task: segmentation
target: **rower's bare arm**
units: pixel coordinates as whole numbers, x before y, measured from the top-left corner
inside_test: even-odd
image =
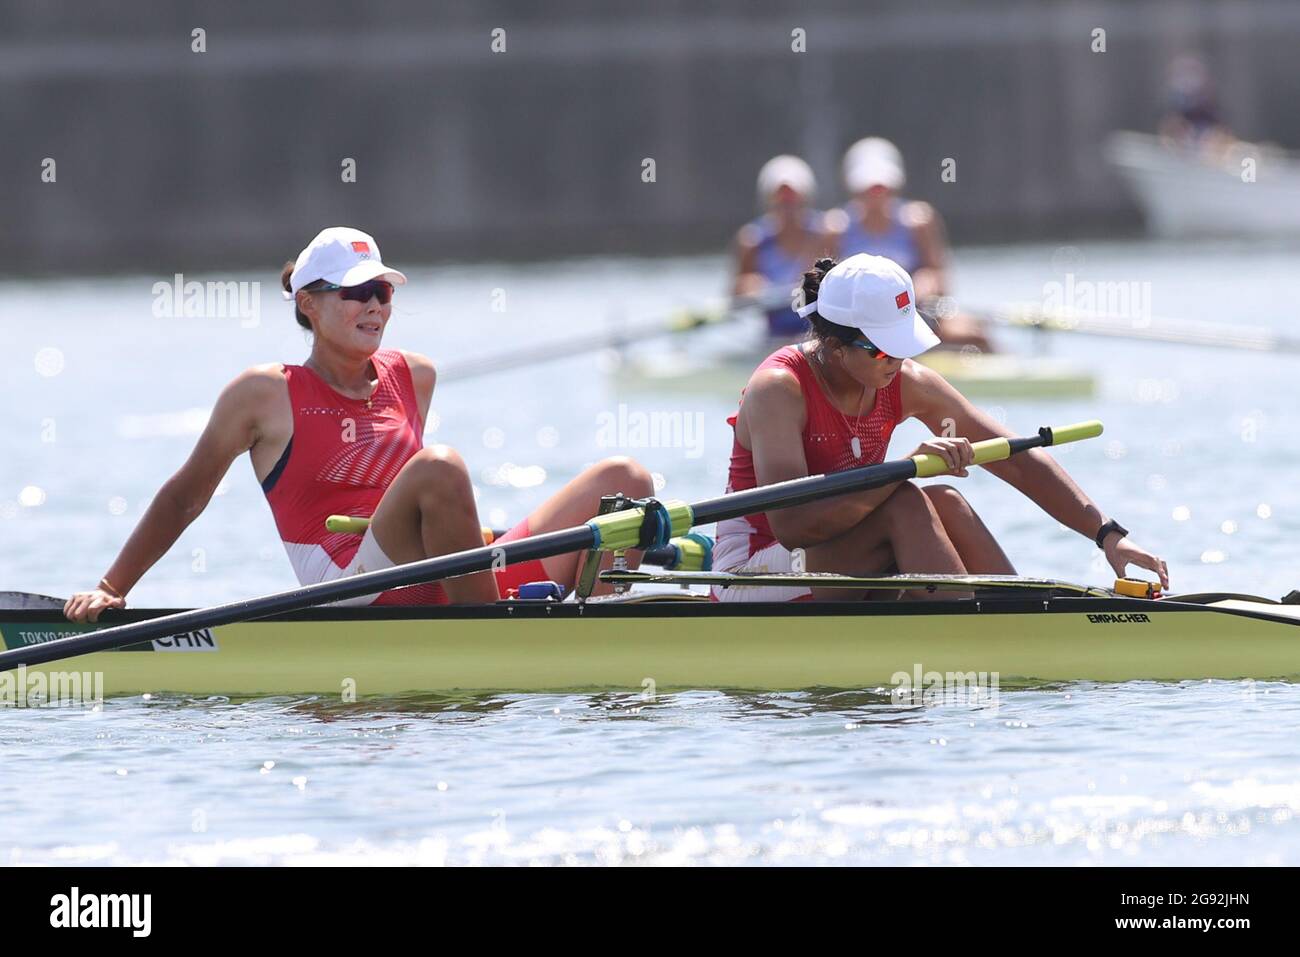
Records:
[[[124,594],[171,546],[188,525],[202,513],[235,458],[247,451],[261,438],[261,413],[282,396],[283,379],[276,366],[249,369],[228,384],[217,399],[208,422],[189,457],[176,473],[162,485],[113,567],[119,577],[107,576]]]
[[[1024,494],[1060,523],[1093,541],[1107,518],[1052,456],[1042,449],[1032,449],[1000,462],[986,464],[985,468]],[[962,436],[973,442],[997,436],[1008,437],[1012,434],[972,404],[936,372],[913,362],[904,390],[905,411],[921,420],[936,433]],[[1170,586],[1167,562],[1126,537],[1110,533],[1104,543],[1106,558],[1117,576],[1125,576],[1130,564],[1155,572],[1166,590]]]
[[[826,212],[822,220],[822,233],[823,255],[836,260],[840,260],[843,250],[843,237],[849,225],[849,219],[844,209],[834,209]]]
[[[432,396],[436,386],[436,370],[432,360],[422,354],[403,351],[403,355],[410,370],[422,422],[427,421],[428,413]]]
[[[97,588],[74,595],[65,606],[65,614],[76,621],[95,620],[104,608],[123,606],[125,596],[145,573],[163,556],[189,524],[203,511],[235,457],[250,449],[259,438],[263,412],[281,398],[284,387],[279,365],[249,369],[230,383],[220,395],[205,428],[185,464],[163,484]]]
[[[757,259],[757,232],[752,224],[747,224],[738,231],[734,246],[734,255],[736,267],[732,293],[737,297],[758,297],[765,291],[767,280],[758,270]]]
[[[921,265],[912,273],[916,294],[920,299],[945,295],[947,291],[947,263],[948,255],[946,234],[942,220],[937,211],[928,203],[916,201],[907,204],[903,211],[903,220],[912,230],[920,251]]]
[[[808,467],[802,445],[804,410],[802,394],[795,376],[783,370],[769,369],[755,375],[747,387],[742,404],[738,435],[747,440],[753,455],[757,484],[761,486],[808,476]],[[897,485],[889,486],[765,513],[774,535],[786,548],[809,547],[843,535],[892,494]]]
[[[1033,449],[1003,461],[985,465],[987,470],[1023,493],[1059,522],[1090,538],[1094,536],[1103,520],[1099,510],[1051,455],[1041,449]],[[913,414],[937,435],[964,437],[972,442],[995,437],[1012,437],[1012,433],[983,411],[972,404],[938,373],[917,363],[912,363],[908,380],[908,403],[914,405]]]

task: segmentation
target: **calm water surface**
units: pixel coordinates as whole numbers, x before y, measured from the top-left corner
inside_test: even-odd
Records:
[[[98,711],[0,710],[0,753],[13,774],[0,775],[0,860],[12,863],[307,863],[352,861],[418,863],[1300,863],[1300,689],[1288,683],[1201,682],[1166,685],[1137,682],[1004,692],[996,702],[903,708],[872,692],[748,695],[702,692],[657,697],[504,695],[485,699],[412,698],[347,705],[325,699],[114,699]],[[263,281],[256,317],[164,318],[152,314],[154,277],[0,285],[1,375],[0,587],[64,595],[101,575],[161,481],[183,461],[219,388],[244,366],[272,360],[301,361],[307,350],[268,274]],[[1107,423],[1103,439],[1057,451],[1085,490],[1170,563],[1175,591],[1232,590],[1276,597],[1300,585],[1296,358],[1080,339],[1050,342],[1050,353],[1094,369],[1100,390],[1093,401],[989,403],[990,411],[1018,431],[1097,416]],[[718,493],[724,483],[733,395],[692,391],[644,396],[614,386],[607,356],[587,355],[498,377],[440,385],[426,438],[456,445],[472,465],[483,515],[495,525],[517,519],[585,463],[620,451],[643,459],[660,478],[664,495],[689,499]],[[663,315],[719,292],[719,259],[599,260],[544,266],[481,265],[412,272],[385,341],[449,362]],[[1044,299],[1054,282],[1135,283],[1154,314],[1295,329],[1300,286],[1296,247],[1100,245],[962,250],[956,261],[958,290],[970,305]],[[239,460],[207,511],[131,595],[136,606],[197,606],[285,588],[294,582],[248,462]],[[1022,572],[1109,584],[1097,550],[985,473],[962,485]],[[627,447],[601,427],[611,416],[672,413],[701,428],[687,443]],[[726,328],[701,335],[690,350],[723,350],[750,333]],[[912,424],[896,432],[892,454],[907,454],[924,433]],[[1029,351],[1043,346],[1005,333],[1003,342]]]

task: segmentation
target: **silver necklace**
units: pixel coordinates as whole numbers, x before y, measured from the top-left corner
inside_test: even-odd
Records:
[[[373,399],[378,387],[378,378],[372,382],[368,382],[369,394],[363,398],[350,395],[327,377],[323,369],[319,368],[310,356],[303,365],[310,367],[331,389],[349,398],[358,401],[364,401],[367,409],[371,409],[373,405]]]
[[[861,418],[867,388],[864,384],[860,397],[854,424],[849,422],[849,418],[831,400],[831,405],[840,416],[847,430],[852,435],[850,447],[854,457],[858,459],[862,458],[862,446],[860,438],[857,432],[856,420]],[[822,367],[815,370],[829,398],[833,395],[824,369],[825,361],[820,344],[814,352],[817,366]]]

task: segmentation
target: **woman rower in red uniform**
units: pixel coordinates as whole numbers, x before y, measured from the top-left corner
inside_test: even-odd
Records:
[[[301,367],[274,363],[248,368],[224,389],[189,459],[163,486],[97,587],[71,596],[64,613],[74,621],[96,621],[102,609],[123,607],[127,593],[203,510],[234,459],[247,450],[300,583],[311,584],[481,546],[483,538],[468,471],[460,456],[448,446],[423,447],[422,434],[437,376],[430,360],[420,354],[381,348],[395,286],[407,282],[403,273],[385,266],[372,236],[347,226],[323,229],[282,273],[282,286],[293,298],[298,324],[314,333],[311,354]],[[579,524],[596,514],[601,496],[619,491],[636,498],[651,495],[653,483],[645,469],[628,458],[609,458],[585,470],[498,540],[504,541]],[[528,581],[553,580],[571,589],[582,557],[576,553],[369,596],[348,604],[426,604],[492,602],[508,589]],[[373,517],[365,536],[327,532],[324,519],[333,514]]]
[[[774,351],[752,374],[735,417],[728,492],[884,461],[892,430],[905,418],[918,418],[936,435],[914,451],[942,456],[955,476],[965,476],[974,458],[970,442],[1010,434],[966,399],[938,373],[910,360],[939,342],[916,312],[912,279],[897,263],[883,257],[859,253],[839,263],[820,259],[804,277],[801,315],[812,323],[808,341]],[[940,574],[1013,574],[1014,570],[1004,551],[962,494],[950,485],[921,486],[908,482],[719,523],[713,563],[719,571],[785,572],[796,570],[872,575],[888,572]],[[1045,450],[1034,450],[984,467],[1026,495],[1059,522],[1095,542],[1119,576],[1130,563],[1156,572],[1168,588],[1166,563],[1133,543],[1122,526],[1104,515]],[[714,589],[718,600],[795,600],[813,597],[848,597],[842,588],[815,595],[807,588]],[[803,561],[797,564],[794,549],[803,550]]]

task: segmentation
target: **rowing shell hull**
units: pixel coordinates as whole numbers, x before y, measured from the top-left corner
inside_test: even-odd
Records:
[[[119,651],[99,653],[27,670],[28,684],[34,672],[100,672],[104,695],[152,693],[243,696],[354,693],[359,696],[462,691],[631,691],[703,688],[794,690],[815,687],[858,689],[890,688],[898,673],[996,673],[1001,687],[1080,680],[1300,678],[1300,608],[1237,600],[1206,605],[1121,599],[1058,598],[942,602],[800,604],[660,602],[591,605],[499,606],[471,609],[330,610],[230,625]],[[0,622],[6,648],[16,648],[81,630],[49,612],[9,611]],[[133,612],[114,615],[114,624],[162,612]]]

